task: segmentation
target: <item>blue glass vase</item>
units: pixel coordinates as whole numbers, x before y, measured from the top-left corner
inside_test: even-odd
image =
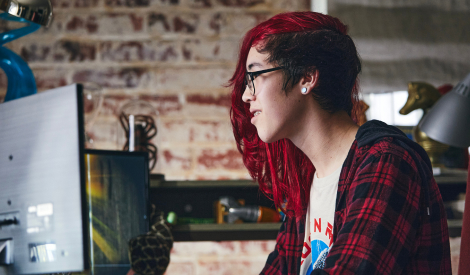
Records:
[[[29,24],[24,27],[4,32],[0,34],[0,66],[6,74],[8,81],[7,91],[4,102],[12,100],[37,93],[36,83],[32,71],[24,60],[18,55],[12,51],[2,46],[9,42],[26,35],[32,33],[40,28],[40,24],[33,23],[22,18],[12,16],[7,13],[0,14],[0,19],[10,21],[20,22]]]

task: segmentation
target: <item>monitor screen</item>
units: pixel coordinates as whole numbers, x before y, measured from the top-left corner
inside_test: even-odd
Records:
[[[0,243],[2,264],[8,264],[3,269],[8,274],[37,274],[80,271],[88,269],[88,246],[85,216],[86,210],[84,172],[82,96],[81,85],[74,84],[25,97],[0,104]]]
[[[148,154],[143,152],[103,151],[99,150],[85,150],[85,168],[87,203],[90,220],[89,226],[90,236],[90,274],[97,275],[126,275],[131,268],[128,249],[128,241],[132,238],[147,233],[149,229],[147,214],[148,182]]]

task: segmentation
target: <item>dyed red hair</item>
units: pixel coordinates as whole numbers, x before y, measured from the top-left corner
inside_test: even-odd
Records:
[[[304,214],[308,205],[310,189],[315,169],[309,158],[288,139],[283,139],[269,144],[265,143],[259,138],[256,128],[250,122],[252,115],[249,111],[249,104],[242,101],[242,96],[245,90],[245,85],[244,81],[247,57],[251,47],[260,45],[277,36],[291,33],[295,34],[310,33],[321,31],[330,31],[336,34],[351,39],[347,35],[347,27],[336,18],[318,13],[312,12],[294,12],[279,14],[251,29],[245,36],[242,44],[236,69],[229,83],[232,89],[231,99],[232,105],[230,113],[233,130],[238,149],[242,154],[244,163],[253,179],[257,181],[263,193],[273,200],[276,206],[282,209],[289,216],[298,216]],[[360,63],[354,46],[351,42],[358,63],[355,76],[352,72],[352,86],[345,92],[348,96],[349,107],[343,107],[355,119],[354,107],[357,100],[357,90],[356,79],[360,69]],[[322,70],[317,63],[312,65],[307,70],[318,68],[320,74],[319,81],[322,82]],[[330,105],[334,103],[335,99],[330,99]],[[333,107],[329,111],[338,111]],[[342,60],[342,56],[335,59]],[[286,59],[290,58],[289,52]],[[298,81],[294,76],[294,82]]]

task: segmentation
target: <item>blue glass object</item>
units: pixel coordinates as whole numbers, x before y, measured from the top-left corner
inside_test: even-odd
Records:
[[[40,24],[33,23],[24,19],[10,15],[7,13],[0,14],[0,19],[10,21],[20,22],[29,24],[24,27],[0,33],[0,66],[6,74],[8,81],[7,91],[4,102],[12,100],[37,93],[36,83],[32,71],[24,60],[18,55],[12,51],[2,46],[9,42],[26,35],[32,33],[40,28]]]

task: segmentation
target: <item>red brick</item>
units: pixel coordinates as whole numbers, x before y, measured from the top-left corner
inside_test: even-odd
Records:
[[[221,35],[235,37],[240,39],[248,30],[257,24],[269,18],[271,14],[265,12],[257,13],[239,13],[217,12],[206,13],[184,12],[175,13],[171,12],[160,13],[159,12],[150,13],[148,22],[149,30],[152,34],[161,35],[178,33],[181,34],[191,34],[199,37],[204,36],[216,36]]]
[[[75,15],[65,22],[65,30],[69,33],[81,33],[85,32],[86,33],[93,34],[97,32],[99,28],[99,25],[97,21],[97,17],[95,15],[83,16]]]
[[[166,120],[161,123],[162,142],[184,142],[188,143],[193,142],[216,142],[220,143],[223,142],[230,143],[235,142],[233,136],[232,130],[230,122],[227,117],[227,121],[204,121],[184,119]]]
[[[94,61],[96,57],[96,45],[92,43],[83,42],[67,40],[62,40],[51,43],[47,41],[34,41],[28,40],[28,42],[22,42],[20,50],[21,56],[27,63],[42,62],[56,62],[60,63],[73,62]]]
[[[51,4],[54,9],[79,8],[91,8],[99,6],[100,0],[51,0]]]
[[[288,1],[282,0],[270,0],[271,8],[278,10],[281,10],[285,12],[292,11],[307,11],[311,10],[311,1],[309,0]]]
[[[160,156],[159,161],[162,167],[162,171],[171,170],[191,170],[191,150],[186,148],[175,148],[167,149],[169,148],[160,149]]]
[[[107,69],[99,69],[95,70],[89,69],[83,70],[79,70],[74,73],[72,78],[73,82],[79,83],[88,82],[93,82],[98,84],[103,87],[114,88],[138,88],[147,87],[150,79],[150,71],[146,68],[122,68],[118,69],[112,68]]]
[[[231,170],[217,169],[215,170],[208,170],[211,172],[207,172],[207,170],[196,170],[191,172],[191,174],[186,177],[185,180],[239,180],[241,179],[252,180],[248,173],[246,169],[236,170]]]
[[[245,168],[243,164],[241,154],[235,149],[214,149],[199,149],[197,155],[197,164],[198,168],[205,169],[223,169],[232,170],[243,169]]]
[[[265,3],[265,0],[217,0],[217,2],[224,6],[233,7],[251,7],[258,4],[263,3]]]
[[[165,273],[163,274],[168,275],[196,275],[196,267],[194,263],[190,262],[182,262],[176,261],[173,259],[171,259],[170,263]]]
[[[213,6],[213,1],[215,0],[190,0],[188,4],[190,7],[195,8],[209,8]]]
[[[201,35],[213,36],[217,36],[221,35],[225,36],[238,38],[241,39],[249,29],[271,17],[271,14],[265,12],[257,13],[237,13],[217,12],[215,13],[209,13],[201,15],[200,23],[201,27],[197,33]]]
[[[153,105],[157,109],[159,116],[177,115],[181,115],[182,105],[178,96],[170,95],[142,95],[138,98],[148,102]]]
[[[231,100],[230,95],[218,96],[217,97],[197,94],[198,95],[189,95],[186,97],[188,103],[192,103],[206,105],[213,105],[229,107],[231,106]]]
[[[154,33],[159,34],[172,33],[176,33],[195,34],[198,28],[199,24],[199,14],[195,13],[179,13],[175,14],[163,13],[151,13],[148,20],[149,30]]]
[[[222,275],[257,274],[261,271],[264,266],[265,261],[258,259],[235,260],[231,259],[221,259],[217,261],[203,260],[199,260],[199,264],[198,269],[200,274],[211,275]]]
[[[159,61],[163,62],[167,61],[172,62],[176,61],[180,55],[177,42],[151,41],[137,41],[115,42],[108,41],[100,44],[101,57],[103,61],[116,61],[120,62],[124,61],[128,62],[137,61]]]
[[[239,39],[225,39],[216,41],[204,40],[198,38],[186,39],[182,41],[163,41],[159,40],[145,41],[108,41],[100,43],[100,54],[103,61],[131,62],[136,61],[142,61],[147,62],[151,61],[168,62],[198,62],[205,61],[209,62],[213,61],[217,62],[224,61],[235,61],[238,53]]]
[[[155,81],[156,81],[156,90],[171,90],[180,93],[188,92],[186,93],[194,92],[194,90],[204,91],[204,93],[213,93],[225,89],[224,85],[226,84],[233,73],[234,68],[188,68],[176,69],[170,68],[172,69],[160,69],[156,71]]]
[[[144,31],[144,15],[135,13],[97,13],[95,14],[83,13],[68,14],[62,13],[54,17],[54,20],[49,29],[41,28],[36,34],[44,35],[45,34],[56,35],[64,33],[71,35],[133,35],[145,32]]]
[[[180,5],[181,1],[185,2],[183,1],[185,0],[150,0],[150,5],[153,6],[175,6]]]
[[[117,118],[120,108],[130,100],[133,98],[131,96],[123,95],[111,94],[107,94],[105,95],[104,96],[102,106],[100,112],[103,115],[111,116],[115,116]]]
[[[150,0],[105,0],[105,6],[108,7],[123,7],[121,6],[128,7],[145,7],[149,6]]]
[[[184,110],[185,115],[189,116],[206,117],[215,117],[223,119],[228,119],[231,103],[229,95],[209,96],[211,95],[193,95],[195,94],[187,96],[187,103]]]
[[[273,251],[275,247],[276,241],[274,240],[270,240],[272,241],[245,241],[241,242],[241,254],[246,255],[252,254],[255,255],[265,254],[267,255]]]
[[[223,256],[227,256],[237,254],[239,253],[240,241],[229,241],[213,242],[205,241],[203,242],[198,242],[198,246],[194,246],[194,242],[176,242],[172,248],[170,257],[180,257],[196,255],[200,257],[212,256],[216,255]]]
[[[198,61],[196,62],[205,61],[236,61],[238,53],[240,39],[221,39],[216,41],[212,41],[202,40],[198,38],[193,39],[188,39],[184,41],[182,47],[183,59],[189,61]]]
[[[35,78],[38,91],[48,90],[49,89],[61,87],[70,84],[67,80],[69,71],[59,68],[56,69],[34,69],[33,72]]]
[[[142,95],[138,97],[129,95],[106,94],[104,98],[101,113],[109,115],[117,116],[121,108],[129,101],[137,98],[145,101],[149,103],[157,109],[159,116],[164,116],[173,114],[177,114],[182,110],[182,106],[177,96],[160,96]]]

